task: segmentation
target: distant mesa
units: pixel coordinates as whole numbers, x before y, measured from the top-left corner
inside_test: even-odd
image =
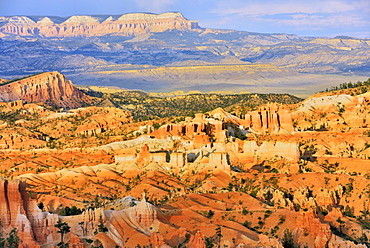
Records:
[[[63,23],[65,24],[70,23],[75,24],[79,24],[90,23],[99,22],[99,19],[91,16],[80,15],[82,16],[72,16]]]
[[[54,23],[49,17],[45,17],[36,23],[39,25],[53,25]]]
[[[52,17],[32,17],[22,16],[0,17],[0,32],[9,35],[32,36],[55,37],[73,37],[80,36],[84,37],[101,36],[114,33],[125,36],[129,36],[142,34],[150,32],[162,32],[168,30],[188,30],[200,28],[197,21],[188,21],[181,13],[175,12],[169,12],[161,14],[137,13],[126,14],[119,16],[99,16],[77,15],[68,18]]]
[[[91,98],[80,91],[74,86],[70,80],[66,79],[64,75],[58,72],[48,72],[9,81],[3,81],[0,85],[0,101],[7,102],[22,100],[27,103],[36,102],[41,102],[53,106],[67,108],[77,108],[91,103]]]
[[[0,17],[0,23],[3,22],[16,25],[22,25],[31,24],[35,24],[35,22],[31,19],[29,17],[23,16],[14,16],[10,17]]]

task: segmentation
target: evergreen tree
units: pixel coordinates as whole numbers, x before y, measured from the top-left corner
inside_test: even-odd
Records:
[[[100,232],[104,232],[102,233],[108,232],[108,228],[106,226],[105,228],[104,222],[102,216],[102,215],[99,216],[99,220],[98,231]]]
[[[64,236],[65,234],[70,232],[70,228],[66,222],[63,222],[59,219],[56,225],[54,226],[56,227],[60,230],[59,231],[56,231],[61,234],[61,241],[62,242],[58,243],[58,247],[62,248],[66,248],[68,247],[68,243],[64,243]]]
[[[20,240],[20,239],[17,234],[17,228],[13,228],[15,229],[12,229],[7,238],[6,241],[7,246],[5,247],[12,248],[18,248],[19,245],[21,241]]]

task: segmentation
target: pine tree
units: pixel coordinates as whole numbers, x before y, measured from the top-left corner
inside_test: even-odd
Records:
[[[62,242],[58,243],[58,247],[62,248],[66,248],[68,247],[68,243],[64,243],[64,234],[68,233],[70,232],[70,228],[66,222],[63,222],[59,219],[56,225],[54,226],[56,227],[60,230],[59,231],[56,231],[61,234],[61,241]]]

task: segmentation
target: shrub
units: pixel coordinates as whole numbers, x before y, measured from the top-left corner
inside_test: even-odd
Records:
[[[215,214],[214,211],[210,210],[209,210],[206,215],[207,218],[211,219],[214,215]]]
[[[13,228],[15,229],[12,229],[7,238],[6,241],[7,246],[5,247],[12,248],[18,248],[19,245],[21,241],[20,240],[20,239],[17,234],[17,228]]]
[[[293,237],[293,236],[292,232],[288,229],[285,229],[282,241],[282,244],[284,248],[295,248]]]

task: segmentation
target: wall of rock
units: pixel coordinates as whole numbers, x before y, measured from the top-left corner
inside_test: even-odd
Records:
[[[36,102],[41,102],[58,107],[69,108],[77,108],[91,101],[90,97],[81,92],[74,86],[70,80],[66,79],[64,75],[58,72],[47,72],[9,83],[0,87],[0,101],[8,102],[13,101],[22,100],[27,103]]]
[[[197,21],[190,21],[183,17],[181,13],[164,13],[159,15],[138,13],[129,14],[123,15],[118,18],[111,16],[105,19],[98,18],[90,16],[73,16],[61,23],[55,23],[48,16],[36,22],[28,17],[14,17],[4,18],[5,24],[0,27],[0,32],[7,34],[12,34],[24,36],[28,36],[32,35],[50,37],[74,37],[83,36],[87,37],[96,36],[101,36],[116,33],[120,35],[129,36],[142,34],[150,32],[161,32],[172,29],[181,30],[188,30],[200,28]]]
[[[244,119],[242,123],[245,127],[249,127],[256,132],[260,132],[262,133],[267,132],[272,133],[276,133],[280,131],[285,131],[289,133],[293,132],[293,124],[292,117],[289,111],[276,104],[271,104],[261,108],[257,111],[253,111],[246,114]]]
[[[23,247],[27,248],[36,247],[41,247],[38,245],[48,242],[56,240],[59,238],[56,228],[54,226],[57,222],[58,219],[57,215],[53,215],[46,212],[42,212],[37,206],[36,201],[30,198],[28,192],[26,192],[26,184],[22,181],[15,181],[0,179],[0,232],[7,234],[16,227],[18,236],[22,242]]]

